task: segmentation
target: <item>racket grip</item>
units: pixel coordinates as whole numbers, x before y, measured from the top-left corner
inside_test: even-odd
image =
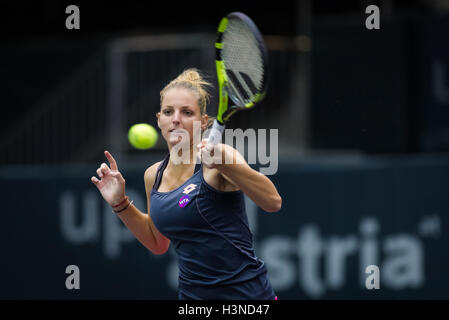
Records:
[[[225,128],[225,125],[222,125],[215,119],[211,128],[210,131],[208,138],[208,143],[215,144],[221,143],[223,133]]]

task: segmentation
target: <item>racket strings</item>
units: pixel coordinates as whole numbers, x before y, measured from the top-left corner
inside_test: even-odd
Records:
[[[236,19],[231,19],[223,35],[223,43],[222,58],[225,65],[228,77],[229,85],[237,98],[245,104],[253,100],[256,94],[261,92],[263,87],[264,67],[262,54],[259,48],[259,44],[252,31],[248,28],[246,24]]]

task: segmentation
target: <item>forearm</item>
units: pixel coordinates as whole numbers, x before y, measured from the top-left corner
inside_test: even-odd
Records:
[[[157,238],[155,234],[156,232],[152,229],[150,224],[148,215],[143,213],[137,208],[131,204],[128,208],[121,212],[117,214],[117,215],[125,225],[131,232],[139,241],[143,245],[152,252],[156,254],[160,254],[163,253],[158,243]]]

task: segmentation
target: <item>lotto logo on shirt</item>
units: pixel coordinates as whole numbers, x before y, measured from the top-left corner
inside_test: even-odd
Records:
[[[196,186],[196,184],[189,184],[188,186],[184,188],[183,193],[186,194],[190,193],[191,191],[195,190]]]
[[[181,197],[178,202],[179,207],[184,208],[190,201],[190,199],[188,195],[185,195]]]

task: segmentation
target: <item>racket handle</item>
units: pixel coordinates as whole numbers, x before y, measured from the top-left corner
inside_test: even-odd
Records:
[[[209,143],[214,144],[221,143],[222,137],[225,127],[225,125],[222,125],[215,119],[209,133],[208,140]]]

